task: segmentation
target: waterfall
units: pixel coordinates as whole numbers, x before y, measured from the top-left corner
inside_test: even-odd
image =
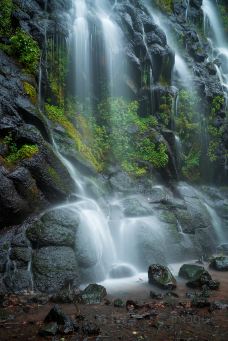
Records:
[[[56,154],[68,170],[75,184],[73,191],[75,195],[75,201],[59,206],[79,218],[79,226],[75,236],[75,243],[76,257],[79,250],[81,259],[80,270],[91,274],[93,280],[100,280],[118,276],[134,275],[141,271],[145,271],[148,264],[156,262],[168,263],[168,258],[173,252],[166,247],[170,237],[167,227],[148,203],[138,195],[121,194],[117,193],[101,198],[91,195],[91,185],[94,189],[96,185],[90,178],[79,172],[67,158],[59,152],[57,144],[53,138],[53,143]],[[90,5],[84,0],[74,0],[75,21],[71,39],[75,40],[75,49],[74,60],[76,73],[75,78],[76,85],[75,90],[75,97],[80,98],[84,101],[94,95],[93,90],[96,86],[92,68],[92,51],[96,56],[93,67],[99,66],[95,64],[100,58],[102,66],[101,70],[105,75],[108,89],[107,96],[116,96],[123,93],[123,79],[125,62],[123,56],[124,40],[123,33],[113,18],[112,8],[107,6],[107,1],[97,0]],[[176,49],[175,67],[183,87],[192,88],[192,77],[185,62]],[[148,7],[152,16],[167,35],[168,42],[172,42],[168,30],[158,16]],[[174,135],[179,164],[181,159],[182,145],[178,135]],[[186,248],[190,245],[190,237],[184,234],[181,226],[177,223],[177,233],[178,227]],[[128,202],[132,202],[133,214],[129,216],[126,212],[126,205],[132,205]],[[172,112],[178,113],[178,95],[176,97]],[[145,205],[140,213],[135,212],[143,201]],[[99,51],[93,51],[94,45],[102,47]],[[92,264],[85,266],[88,258],[93,260]],[[150,70],[151,82],[153,78],[152,70]]]
[[[226,37],[225,37],[218,11],[217,6],[210,0],[203,0],[203,4],[202,8],[204,13],[204,32],[205,36],[208,36],[208,40],[210,44],[212,51],[211,58],[212,62],[217,59],[220,59],[221,65],[219,68],[215,63],[216,70],[222,87],[223,87],[225,98],[228,103],[228,45]]]
[[[91,58],[90,54],[91,52],[90,37],[89,26],[88,22],[87,17],[89,10],[85,0],[74,0],[75,20],[74,22],[72,38],[75,42],[75,51],[76,73],[75,77],[76,83],[76,89],[77,97],[84,102],[90,95],[90,88],[92,79],[91,74]]]
[[[151,2],[147,1],[146,6],[151,16],[154,20],[156,25],[158,25],[164,32],[166,36],[167,40],[167,44],[172,47],[175,51],[175,60],[174,71],[174,75],[177,74],[178,81],[180,81],[180,83],[181,87],[188,88],[193,88],[194,86],[192,80],[192,76],[190,71],[185,61],[181,56],[181,51],[178,50],[177,43],[174,38],[170,32],[170,28],[166,26],[166,19],[163,15],[159,13],[152,7]]]

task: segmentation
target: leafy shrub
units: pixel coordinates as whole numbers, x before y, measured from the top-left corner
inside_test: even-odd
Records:
[[[39,64],[40,54],[40,50],[37,42],[27,33],[23,31],[18,29],[15,34],[10,39],[13,54],[17,57],[20,62],[25,66],[26,70],[32,73],[34,73],[37,69]]]

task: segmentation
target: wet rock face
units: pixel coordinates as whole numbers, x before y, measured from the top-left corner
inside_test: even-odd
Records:
[[[1,212],[0,223],[0,228],[20,223],[27,217],[35,212],[39,212],[51,204],[63,201],[71,192],[73,184],[68,172],[56,156],[52,150],[49,129],[44,119],[37,108],[38,90],[38,75],[33,76],[25,73],[20,65],[12,58],[0,50],[0,67],[1,71],[0,84],[0,184],[0,208]],[[12,18],[13,23],[19,28],[30,34],[38,42],[40,49],[43,46],[45,37],[44,24],[45,17],[44,10],[44,1],[38,2],[34,0],[28,1],[14,0],[15,8]],[[31,145],[36,146],[37,152],[29,157],[19,159],[11,164],[6,162],[13,145],[18,150],[25,145]],[[62,19],[59,17],[52,20],[49,20],[47,30],[54,31],[57,27],[61,30]],[[55,1],[56,7],[54,10],[54,4],[50,4],[51,8],[57,13],[62,14],[61,10],[66,7],[62,2]],[[25,89],[25,83],[34,91],[34,98],[32,99]],[[65,36],[69,32],[65,30]],[[48,79],[44,80],[48,85]],[[58,20],[58,24],[56,27],[56,20]],[[6,142],[8,138],[8,145]]]
[[[174,54],[171,48],[167,44],[166,37],[164,33],[155,23],[148,13],[146,7],[140,2],[138,3],[128,0],[116,5],[115,10],[116,19],[120,24],[125,34],[126,46],[126,52],[130,66],[134,72],[133,71],[134,77],[132,80],[140,95],[141,89],[141,73],[145,70],[152,70],[154,82],[156,83],[162,80],[170,84],[171,80],[171,75],[174,63]],[[143,84],[149,88],[150,84]]]
[[[174,277],[170,271],[166,266],[159,265],[157,264],[152,264],[154,265],[150,265],[148,271],[148,275],[149,283],[153,285],[155,285],[163,289],[167,289],[171,290],[176,288],[176,281]]]

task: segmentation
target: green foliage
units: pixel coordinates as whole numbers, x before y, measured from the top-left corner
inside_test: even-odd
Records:
[[[47,44],[47,52],[48,68],[49,66],[48,72],[48,76],[52,92],[55,97],[55,101],[57,102],[59,106],[64,106],[64,94],[66,83],[66,77],[68,69],[67,67],[68,65],[67,47],[66,46],[65,39],[63,39],[59,42],[60,37],[57,37],[58,41],[57,43],[55,37],[49,37]]]
[[[198,112],[199,98],[195,92],[185,90],[181,90],[179,94],[178,111],[177,116],[175,119],[176,130],[181,140],[183,145],[182,166],[182,173],[185,178],[191,181],[197,181],[200,175],[200,171],[199,166],[200,166],[201,146],[201,136],[200,117]]]
[[[37,145],[32,145],[26,144],[22,145],[19,149],[13,139],[12,134],[8,134],[3,140],[3,143],[8,146],[8,154],[5,158],[6,164],[10,166],[10,165],[14,165],[21,160],[33,157],[33,156],[39,152],[39,149]]]
[[[47,104],[46,104],[45,108],[49,119],[54,122],[61,125],[65,130],[68,135],[75,143],[75,147],[77,151],[79,151],[82,156],[83,157],[90,162],[97,171],[101,171],[103,167],[102,163],[97,154],[96,156],[96,148],[100,150],[98,147],[92,148],[94,147],[91,136],[91,131],[87,124],[86,120],[78,113],[74,113],[78,126],[76,128],[70,120],[69,116],[73,116],[72,113],[69,114],[59,107]],[[84,133],[86,129],[88,135]],[[102,139],[102,136],[99,138]],[[81,133],[80,131],[81,128]]]
[[[219,111],[223,108],[225,101],[224,97],[220,96],[217,96],[213,98],[211,105],[211,109],[210,114],[208,120],[208,132],[210,140],[208,148],[208,156],[211,162],[215,162],[218,158],[217,152],[222,139],[223,131],[224,127],[216,127],[214,126],[214,122],[217,116]]]
[[[197,181],[199,178],[200,174],[199,170],[200,158],[200,150],[194,150],[194,148],[190,150],[189,154],[184,156],[184,165],[182,168],[183,175],[189,180],[193,181]]]
[[[27,33],[23,31],[18,29],[15,34],[10,39],[11,44],[12,52],[24,66],[28,72],[34,73],[37,69],[39,64],[40,52],[39,46],[38,45],[36,41]]]
[[[68,108],[64,111],[61,107],[46,104],[46,110],[49,119],[63,127],[70,138],[74,139],[76,151],[77,149],[82,156],[92,164],[97,171],[102,171],[110,160],[119,163],[125,171],[131,174],[139,176],[146,173],[149,165],[156,168],[165,167],[168,162],[167,148],[164,143],[158,142],[156,129],[154,129],[158,123],[155,117],[149,117],[143,118],[138,116],[138,102],[127,102],[121,98],[115,98],[102,102],[98,107],[98,112],[99,122],[96,122],[95,118],[88,113],[78,112],[78,105],[74,103],[68,104]]]
[[[108,132],[108,142],[110,150],[110,156],[112,156],[116,162],[120,163],[123,169],[129,173],[138,176],[145,174],[149,166],[152,166],[158,168],[166,166],[168,162],[167,148],[164,143],[155,142],[157,133],[154,128],[157,124],[156,118],[152,117],[143,118],[137,115],[138,107],[137,101],[127,102],[122,98],[112,98],[104,102],[99,107],[99,116],[102,117]]]
[[[13,7],[13,3],[12,0],[1,0],[0,3],[0,36],[10,36],[12,30],[11,19]]]
[[[227,3],[225,4],[218,4],[218,6],[220,13],[223,25],[225,32],[227,35],[228,37],[228,18],[227,14],[228,10],[228,5]]]
[[[159,118],[159,122],[167,127],[170,125],[172,113],[173,107],[173,100],[170,94],[166,96],[162,96],[160,99],[159,112],[158,116]]]
[[[168,14],[171,14],[173,11],[173,0],[154,0],[153,3],[162,11]]]
[[[23,84],[24,89],[26,94],[28,95],[30,99],[33,104],[36,104],[37,100],[37,93],[35,87],[29,83],[24,81]]]

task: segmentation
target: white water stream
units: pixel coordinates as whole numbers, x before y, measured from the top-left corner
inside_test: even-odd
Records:
[[[79,228],[76,235],[76,249],[79,248],[82,266],[89,263],[88,270],[94,267],[97,274],[96,280],[133,276],[146,270],[146,258],[148,257],[150,262],[160,262],[162,258],[164,263],[168,263],[168,257],[170,253],[168,236],[165,226],[151,210],[147,215],[126,217],[124,213],[124,199],[132,199],[128,197],[123,198],[118,195],[114,198],[106,198],[105,209],[97,198],[93,198],[88,190],[89,185],[96,186],[93,181],[79,172],[59,151],[54,141],[53,142],[57,155],[66,167],[75,183],[75,194],[77,200],[62,206],[66,208],[70,214],[78,216],[80,221]],[[122,69],[121,53],[123,41],[122,33],[119,27],[112,19],[111,14],[106,2],[102,0],[96,0],[94,8],[94,12],[102,28],[107,64],[107,75],[110,93],[114,95],[119,87],[118,75]],[[80,70],[80,74],[76,88],[80,92],[89,93],[90,82],[92,82],[91,72],[90,37],[89,24],[87,16],[89,10],[84,0],[75,0],[75,10],[76,16],[74,28],[76,43],[76,53],[75,57],[76,69]],[[176,58],[176,69],[185,82],[191,82],[191,75],[183,59],[177,53]],[[177,145],[181,154],[181,143],[176,135]],[[135,195],[133,199],[140,204],[141,197]],[[189,238],[185,238],[186,244],[190,243]],[[181,229],[181,234],[186,237]],[[106,213],[111,211],[115,214]]]
[[[228,42],[225,36],[221,22],[222,22],[221,18],[220,18],[217,5],[218,4],[211,0],[203,0],[203,4],[202,8],[204,13],[204,32],[205,36],[208,36],[208,40],[210,44],[212,51],[211,56],[212,62],[218,58],[221,62],[221,66],[215,65],[220,82],[223,88],[226,99],[228,105]]]

